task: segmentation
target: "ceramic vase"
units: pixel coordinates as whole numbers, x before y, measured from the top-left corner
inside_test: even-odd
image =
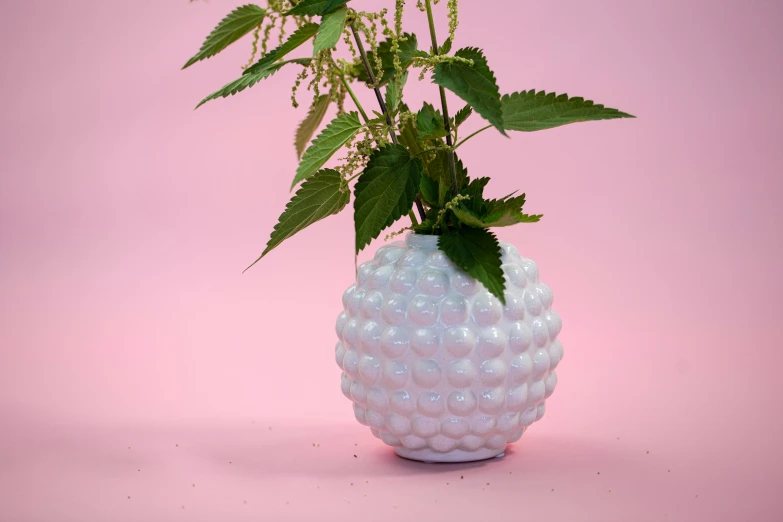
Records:
[[[336,362],[342,370],[342,392],[353,404],[354,417],[403,457],[429,462],[465,462],[502,456],[507,444],[518,441],[527,428],[545,414],[545,401],[553,392],[557,383],[555,369],[563,357],[563,348],[557,338],[562,326],[560,317],[552,310],[553,292],[540,281],[536,263],[521,256],[513,245],[501,243],[503,269],[506,281],[505,306],[480,283],[454,265],[437,246],[437,236],[410,234],[402,241],[382,246],[371,261],[359,265],[356,282],[343,293],[343,309],[336,322]]]

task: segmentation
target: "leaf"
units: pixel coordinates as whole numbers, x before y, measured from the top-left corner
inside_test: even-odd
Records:
[[[262,57],[254,64],[246,69],[243,74],[248,75],[268,67],[273,63],[279,60],[306,42],[318,32],[319,24],[311,23],[307,23],[290,35],[288,40]]]
[[[346,7],[344,6],[334,11],[323,15],[314,43],[314,55],[322,50],[335,47],[339,41],[343,31],[348,11]]]
[[[289,202],[281,215],[261,256],[244,270],[249,269],[274,248],[306,227],[328,216],[339,213],[348,203],[350,198],[350,191],[345,181],[340,173],[331,169],[325,169],[319,171],[306,181],[302,185]]]
[[[259,81],[272,75],[285,65],[295,60],[282,62],[271,65],[267,68],[261,69],[251,74],[244,74],[239,78],[227,84],[217,91],[204,98],[196,107],[196,109],[208,101],[222,97],[224,98],[242,91],[253,86]],[[297,63],[301,63],[299,60]]]
[[[423,169],[421,161],[417,158],[413,158],[404,146],[392,144],[374,151],[364,171],[359,178],[354,188],[355,198],[354,202],[356,238],[356,252],[358,253],[384,230],[410,210],[420,186],[421,173]]]
[[[528,90],[503,96],[501,102],[503,113],[504,126],[507,130],[526,131],[534,131],[546,129],[577,122],[624,118],[635,118],[632,115],[585,100],[580,97],[568,98],[567,94],[558,95],[542,91]]]
[[[443,150],[438,150],[432,157],[428,156],[426,159],[425,166],[429,176],[439,181],[439,193],[438,204],[441,208],[451,197],[452,189],[451,174],[447,151]],[[454,152],[455,170],[456,174],[458,191],[464,184],[467,178],[467,171],[458,157]]]
[[[443,118],[440,112],[434,108],[431,104],[424,102],[422,109],[417,114],[416,121],[416,125],[419,135],[423,139],[438,139],[446,136],[446,132]]]
[[[524,193],[519,196],[513,197],[513,192],[511,195],[498,199],[485,200],[484,204],[487,216],[491,216],[494,214],[501,214],[508,210],[514,210],[521,211],[524,205],[527,196]]]
[[[481,51],[475,48],[463,48],[456,52],[455,56],[468,59],[473,61],[473,66],[459,62],[441,62],[435,66],[433,76],[434,83],[450,90],[469,104],[480,115],[486,119],[504,135],[503,116],[500,100],[499,90],[493,73],[489,68]]]
[[[283,14],[288,15],[295,15],[314,16],[327,14],[346,4],[350,0],[303,0],[290,10]]]
[[[481,217],[463,205],[453,208],[453,212],[462,223],[468,226],[476,228],[503,227],[523,223],[531,223],[540,221],[542,215],[528,215],[513,209],[507,209],[501,212],[485,217]]]
[[[424,202],[431,207],[439,207],[439,186],[438,181],[432,178],[425,173],[421,178],[420,187],[420,191]]]
[[[313,135],[322,122],[330,103],[330,97],[327,95],[321,95],[314,100],[305,118],[300,124],[296,132],[295,141],[295,145],[297,154],[297,158],[301,159],[301,157]]]
[[[255,5],[249,4],[237,8],[224,18],[213,30],[201,46],[200,51],[189,60],[181,69],[184,69],[199,61],[212,57],[251,31],[261,23],[266,14],[265,10]]]
[[[399,140],[409,151],[413,155],[419,155],[423,150],[419,138],[418,132],[416,128],[414,118],[406,118],[405,121],[400,129]],[[407,112],[408,108],[404,105],[400,108],[402,112]]]
[[[451,230],[444,234],[439,236],[438,247],[461,269],[479,281],[495,296],[505,305],[505,298],[504,294],[505,284],[501,267],[501,250],[498,242],[494,235],[486,229],[464,227],[457,230]]]
[[[490,179],[489,177],[481,177],[472,180],[458,193],[469,196],[469,200],[463,204],[472,211],[478,214],[483,214],[484,208],[483,192]]]
[[[391,49],[392,43],[390,39],[386,39],[378,45],[378,53],[381,59],[382,65],[381,69],[382,73],[379,85],[385,85],[393,78],[396,73],[394,65],[394,54]],[[417,39],[415,34],[404,33],[399,41],[400,64],[403,72],[409,67],[413,58],[418,55],[417,50]],[[372,68],[374,75],[378,74],[375,58],[375,51],[368,51],[368,61]],[[369,78],[364,67],[357,68],[357,78],[365,83],[369,83]]]
[[[323,166],[330,157],[346,143],[349,139],[355,135],[362,126],[359,120],[358,113],[352,112],[342,114],[333,120],[316,138],[305,152],[297,169],[296,175],[292,183],[291,188],[314,173]]]
[[[466,105],[456,113],[454,122],[454,126],[458,127],[468,119],[472,115],[473,111],[472,107],[468,104]]]
[[[403,73],[398,86],[398,82],[393,79],[390,81],[386,87],[386,94],[385,99],[388,111],[392,114],[396,114],[398,106],[400,102],[402,93],[407,81],[408,75],[407,71]]]
[[[440,47],[438,50],[438,55],[445,55],[449,53],[452,47],[452,42],[451,37],[448,37]]]
[[[515,197],[509,196],[495,200],[483,200],[483,188],[489,178],[479,178],[480,184],[473,188],[474,193],[468,201],[453,209],[454,213],[463,224],[477,228],[501,227],[514,225],[520,223],[530,223],[539,221],[542,215],[528,215],[521,212],[525,202],[525,194]]]

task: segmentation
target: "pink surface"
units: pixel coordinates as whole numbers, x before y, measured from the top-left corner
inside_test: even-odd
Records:
[[[777,521],[783,519],[783,429],[780,379],[781,343],[783,136],[781,6],[780,2],[503,2],[505,15],[496,15],[500,2],[464,2],[457,45],[483,45],[503,91],[537,88],[580,95],[635,114],[638,120],[590,123],[504,139],[488,131],[471,141],[462,155],[472,174],[493,175],[492,193],[526,190],[529,211],[547,214],[540,224],[502,230],[500,236],[538,263],[564,322],[565,358],[546,414],[502,460],[469,465],[424,465],[401,460],[353,420],[350,405],[340,393],[333,324],[353,272],[351,215],[347,212],[302,232],[245,275],[240,272],[260,252],[284,204],[296,163],[291,140],[299,113],[286,104],[294,72],[282,72],[251,91],[192,110],[198,100],[236,75],[248,49],[245,44],[183,73],[179,69],[215,23],[238,2],[131,2],[27,0],[0,4],[0,91],[4,103],[0,111],[0,521],[337,520],[486,520],[493,516],[548,521]],[[306,311],[296,306],[297,281],[320,284]],[[423,83],[408,95],[414,106],[437,91]],[[412,4],[410,29],[424,27]]]

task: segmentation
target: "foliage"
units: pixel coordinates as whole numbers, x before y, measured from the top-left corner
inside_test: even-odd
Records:
[[[302,185],[287,205],[272,233],[267,245],[261,256],[248,267],[252,266],[282,242],[308,226],[330,215],[339,213],[348,203],[350,199],[350,192],[347,184],[340,173],[332,169],[325,169],[319,171],[306,181]]]
[[[530,90],[501,95],[495,75],[481,49],[465,46],[452,53],[458,24],[457,2],[447,1],[449,36],[438,44],[433,21],[433,0],[418,2],[428,19],[430,31],[421,41],[432,42],[427,51],[419,49],[417,34],[402,32],[403,1],[395,1],[393,11],[364,12],[347,0],[268,0],[265,7],[250,4],[236,8],[216,26],[183,69],[217,54],[252,32],[252,54],[241,76],[205,98],[199,104],[240,93],[287,66],[299,68],[291,97],[296,108],[296,94],[302,87],[313,93],[307,114],[297,129],[294,142],[299,163],[291,188],[301,184],[281,215],[260,258],[304,228],[347,207],[353,180],[355,244],[357,254],[403,216],[411,216],[413,233],[437,235],[439,248],[460,268],[483,283],[490,292],[504,302],[504,281],[501,266],[501,249],[491,228],[538,222],[542,215],[524,213],[525,193],[493,199],[484,196],[489,177],[472,178],[455,151],[473,136],[492,127],[504,135],[509,131],[536,131],[578,122],[634,117],[629,114],[577,97]],[[426,102],[417,110],[410,110],[404,99],[409,71],[418,69],[420,81],[429,75],[440,93],[436,105]],[[362,85],[374,91],[379,111],[366,111],[351,85]],[[474,113],[489,124],[459,140]],[[456,113],[448,111],[446,90],[466,103]],[[291,60],[290,55],[312,39],[314,48]],[[319,133],[319,129],[332,107],[338,112]],[[344,154],[332,169],[323,167],[342,150]],[[356,112],[345,110],[349,102]]]

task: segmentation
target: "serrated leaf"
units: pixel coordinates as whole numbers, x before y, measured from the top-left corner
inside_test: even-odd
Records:
[[[405,147],[393,143],[375,151],[371,156],[365,169],[359,178],[354,189],[355,196],[354,207],[355,211],[356,251],[358,253],[384,230],[409,211],[413,204],[420,185],[421,174],[423,167],[420,160],[411,156]]]
[[[297,169],[296,175],[292,183],[292,188],[322,167],[330,157],[358,132],[362,125],[356,112],[342,114],[331,121],[316,138],[305,152]]]
[[[468,184],[458,193],[468,196],[469,198],[463,205],[478,215],[482,213],[485,209],[483,194],[484,189],[490,180],[490,177],[482,177],[470,180]]]
[[[339,41],[343,31],[348,11],[346,7],[344,6],[333,11],[323,15],[314,43],[314,55],[325,49],[333,48]]]
[[[468,104],[466,105],[456,113],[454,123],[455,127],[459,127],[463,123],[472,115],[473,111],[472,107]]]
[[[328,109],[330,102],[330,97],[327,95],[321,95],[314,100],[305,118],[300,124],[296,132],[295,141],[297,156],[300,159],[310,140],[321,123]]]
[[[341,174],[333,169],[324,169],[314,174],[311,178],[305,181],[286,206],[284,211],[279,218],[265,249],[259,257],[246,270],[250,268],[273,249],[287,239],[308,226],[328,216],[339,213],[348,203],[350,198],[350,191]]]
[[[494,235],[487,229],[464,227],[458,230],[451,230],[439,237],[438,246],[458,267],[479,281],[495,296],[505,305],[505,283],[501,266],[501,250],[498,242]]]
[[[222,97],[224,98],[242,91],[251,87],[261,80],[266,78],[272,75],[285,65],[291,61],[287,62],[282,62],[270,65],[266,68],[258,70],[251,74],[245,74],[239,78],[223,86],[222,88],[203,99],[196,107],[196,109],[208,101]]]
[[[425,139],[438,139],[446,136],[445,125],[440,111],[436,110],[432,104],[424,102],[422,109],[416,114],[416,125],[420,138]]]
[[[441,62],[435,66],[433,76],[434,83],[450,90],[469,104],[476,112],[487,120],[504,135],[503,116],[500,100],[499,90],[493,73],[488,66],[482,52],[475,48],[464,48],[456,51],[455,56],[474,61],[472,66],[459,62]]]
[[[310,16],[323,15],[329,13],[346,4],[350,0],[303,0],[290,10],[283,14],[288,15],[299,15]]]
[[[391,50],[392,43],[390,39],[386,39],[378,44],[378,51],[382,64],[381,70],[382,72],[379,85],[385,85],[393,78],[396,72],[394,65],[394,54]],[[417,44],[416,34],[404,33],[399,43],[400,65],[404,72],[410,65],[413,57],[418,56],[417,48]],[[374,51],[368,51],[368,61],[372,68],[374,75],[378,75],[376,64]],[[363,66],[357,70],[357,75],[358,79],[369,84],[369,78]]]
[[[501,101],[504,125],[507,130],[526,131],[534,131],[552,128],[576,122],[623,118],[634,118],[634,116],[593,102],[579,97],[569,98],[567,94],[558,95],[541,91],[530,90],[504,95]]]
[[[521,212],[525,202],[525,194],[514,197],[510,195],[500,199],[483,200],[483,187],[489,178],[480,178],[480,190],[476,187],[474,191],[475,196],[453,209],[454,213],[462,223],[475,228],[484,228],[509,226],[521,223],[530,223],[539,221],[542,215],[529,215]]]
[[[392,114],[396,114],[398,105],[399,105],[402,95],[402,91],[406,85],[408,74],[406,70],[402,75],[398,86],[398,82],[393,79],[387,84],[385,92],[386,94],[385,99],[388,111]]]
[[[234,42],[247,34],[261,23],[266,14],[265,10],[256,5],[249,4],[237,8],[224,18],[213,30],[201,46],[200,51],[189,60],[181,69],[184,69],[199,61],[209,58],[217,54]]]
[[[531,223],[540,221],[542,215],[528,215],[514,209],[507,209],[485,217],[480,217],[474,212],[463,205],[461,205],[453,209],[455,216],[465,225],[476,228],[484,228],[509,226],[521,223]]]
[[[245,75],[253,74],[258,71],[267,68],[306,42],[318,33],[319,25],[314,23],[306,23],[289,36],[285,42],[262,57],[255,63],[244,71]]]

